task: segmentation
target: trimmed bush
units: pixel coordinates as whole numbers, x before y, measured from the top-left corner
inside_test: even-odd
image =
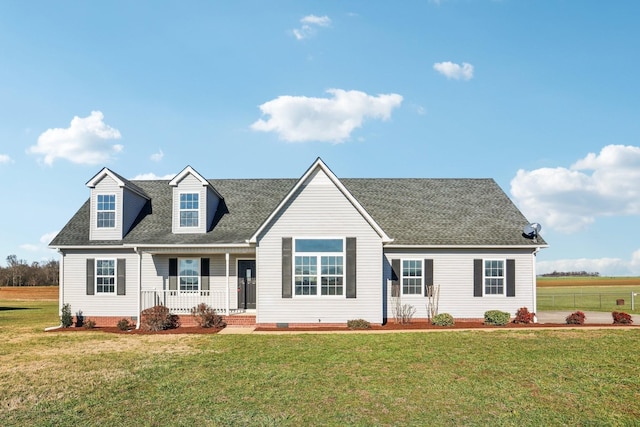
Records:
[[[514,318],[513,323],[520,324],[526,324],[533,323],[534,319],[535,313],[529,312],[527,308],[523,307],[518,309]]]
[[[506,325],[510,320],[510,314],[499,310],[489,310],[484,313],[484,323],[488,325],[501,326]]]
[[[453,326],[455,323],[453,316],[448,313],[442,313],[435,315],[432,319],[432,324],[438,326]]]
[[[65,303],[67,304],[64,304],[61,310],[61,314],[60,318],[62,327],[67,328],[71,327],[73,323],[73,317],[71,311],[71,307],[69,303]]]
[[[613,311],[612,314],[613,320],[613,324],[632,324],[633,322],[632,318],[630,317],[632,316],[627,313],[623,312],[617,312]]]
[[[94,329],[96,326],[96,322],[93,320],[91,319],[87,319],[83,321],[82,326],[85,329]]]
[[[150,331],[158,331],[170,329],[174,329],[180,326],[179,318],[177,315],[171,314],[168,308],[162,305],[156,305],[156,306],[143,310],[141,314],[141,326],[143,330]]]
[[[371,327],[371,323],[363,319],[354,319],[352,320],[348,320],[347,322],[347,326],[348,328],[353,330],[358,329],[370,329]]]
[[[134,326],[128,319],[124,318],[123,318],[119,320],[117,324],[118,329],[122,331],[127,331],[133,327]]]
[[[191,309],[191,313],[197,325],[202,328],[222,328],[226,326],[222,316],[216,314],[215,310],[209,306],[205,303],[201,303]]]
[[[585,314],[581,311],[576,311],[565,318],[567,324],[572,324],[583,325],[586,318]]]

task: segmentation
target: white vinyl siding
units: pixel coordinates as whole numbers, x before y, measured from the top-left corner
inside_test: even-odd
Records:
[[[374,323],[382,323],[382,239],[322,170],[318,170],[310,175],[308,179],[291,198],[281,212],[258,238],[257,251],[258,294],[257,299],[257,323],[312,323],[321,325],[325,323],[345,323],[350,319],[362,318]],[[355,237],[357,249],[356,262],[356,298],[300,297],[282,298],[282,237],[290,237],[294,239],[301,237],[307,238],[332,238],[336,236]]]
[[[531,250],[524,249],[502,250],[442,249],[420,250],[388,250],[385,254],[385,284],[388,301],[391,301],[391,259],[433,259],[434,286],[440,286],[439,313],[448,313],[457,318],[483,318],[485,311],[494,309],[508,312],[513,316],[519,307],[527,307],[531,311],[535,311],[535,285],[533,273],[535,258]],[[516,293],[515,297],[500,296],[474,297],[474,259],[515,259],[515,281]],[[423,296],[401,295],[401,304],[411,304],[417,309],[414,318],[427,318],[426,308],[427,298]],[[387,304],[387,319],[393,319],[392,306]]]
[[[77,250],[68,251],[64,257],[64,273],[62,290],[61,303],[69,303],[73,314],[80,310],[87,319],[93,316],[111,316],[126,317],[137,316],[138,255],[131,250],[113,251],[96,250],[91,252]],[[97,267],[97,260],[114,260],[115,278],[117,282],[117,259],[125,259],[127,267],[126,272],[126,295],[117,295],[117,291],[106,293],[95,293],[95,295],[87,295],[87,258],[93,258]]]
[[[191,174],[187,174],[176,186],[172,188],[173,194],[172,227],[173,233],[205,233],[207,228],[207,215],[206,208],[211,205],[207,201],[207,187],[203,186],[202,182]],[[197,210],[192,209],[193,205],[187,210],[182,208],[186,206],[183,202],[181,207],[181,196],[187,194],[197,194],[198,205]],[[196,216],[194,221],[182,226],[184,218],[180,218],[183,212],[195,212]]]
[[[91,189],[90,202],[90,240],[118,240],[122,239],[122,200],[123,190],[119,186],[116,181],[106,174],[95,187]],[[113,227],[98,227],[98,196],[106,196],[104,195],[114,196],[115,206]],[[100,225],[106,225],[103,221]]]

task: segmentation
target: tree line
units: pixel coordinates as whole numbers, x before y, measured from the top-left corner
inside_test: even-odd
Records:
[[[6,267],[0,267],[0,286],[44,286],[59,285],[59,261],[53,259],[45,262],[32,262],[30,265],[26,260],[18,259],[16,255],[9,255],[6,259]]]
[[[567,276],[575,277],[573,276],[582,277],[599,277],[601,273],[597,272],[576,271],[570,272],[560,272],[554,271],[554,272],[540,275],[543,277],[569,277]]]

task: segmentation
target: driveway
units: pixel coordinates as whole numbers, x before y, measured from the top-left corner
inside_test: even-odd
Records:
[[[573,311],[542,311],[535,314],[539,323],[558,323],[562,324],[566,323],[566,317],[570,315]],[[613,319],[610,312],[605,312],[583,311],[585,314],[585,324],[613,324]],[[635,326],[640,321],[640,316],[636,315],[631,315]]]

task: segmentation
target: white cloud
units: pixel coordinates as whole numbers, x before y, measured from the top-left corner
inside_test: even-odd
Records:
[[[473,76],[474,69],[473,65],[465,62],[461,65],[449,61],[445,62],[436,63],[432,66],[435,70],[449,79],[462,80],[470,80]]]
[[[347,91],[340,89],[330,89],[326,92],[332,94],[332,98],[318,98],[299,96],[281,96],[263,104],[259,107],[263,115],[270,115],[268,120],[259,119],[251,125],[252,130],[267,132],[276,132],[281,139],[290,142],[323,141],[338,143],[343,142],[350,137],[352,131],[362,126],[363,121],[367,118],[386,120],[390,118],[392,110],[402,104],[403,96],[396,94],[383,94],[376,96],[372,96],[360,91]]]
[[[626,260],[619,258],[608,258],[590,259],[586,258],[572,259],[566,259],[537,262],[537,274],[547,274],[555,271],[560,272],[587,271],[591,273],[598,272],[602,276],[635,276],[640,275],[640,250],[636,250],[632,255],[630,260]]]
[[[151,160],[155,162],[158,162],[162,160],[164,156],[163,150],[159,149],[159,152],[155,153],[153,153],[150,157]]]
[[[584,158],[577,161],[569,168],[562,167],[537,169],[532,171],[519,170],[511,182],[511,193],[518,205],[528,218],[565,233],[579,232],[603,216],[640,215],[640,147],[617,145],[607,145],[598,154],[590,153]]]
[[[176,175],[175,173],[173,174],[168,174],[161,176],[159,176],[154,173],[144,173],[138,175],[131,179],[134,180],[169,180],[173,179]]]
[[[300,40],[311,37],[317,33],[317,27],[326,27],[330,26],[332,21],[327,15],[323,16],[309,15],[304,17],[299,21],[302,25],[301,27],[293,30],[292,31],[297,40]]]
[[[4,164],[13,163],[13,161],[9,155],[1,154],[0,155],[0,164]]]
[[[43,156],[45,164],[52,165],[57,158],[64,159],[77,164],[87,164],[92,165],[108,162],[116,154],[122,151],[123,145],[113,144],[111,140],[121,139],[120,131],[105,124],[103,113],[99,111],[93,111],[88,117],[82,118],[76,116],[72,120],[68,128],[57,128],[49,129],[39,136],[37,144],[28,149],[29,153]]]
[[[47,233],[43,235],[39,238],[39,243],[35,244],[33,243],[29,243],[21,244],[19,247],[24,250],[31,252],[48,252],[53,251],[47,247],[48,245],[58,233],[60,231],[55,231],[53,232]]]

